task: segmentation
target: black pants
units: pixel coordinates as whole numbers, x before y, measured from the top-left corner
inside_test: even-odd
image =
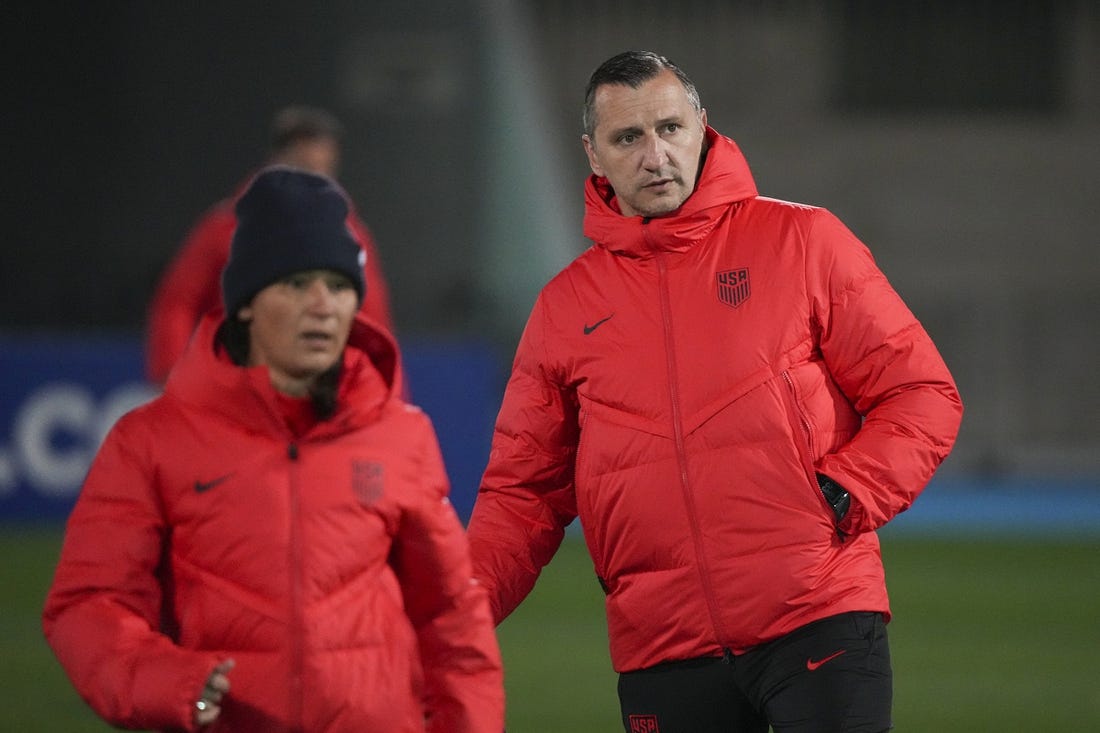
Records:
[[[709,657],[669,663],[620,675],[618,689],[626,733],[766,733],[770,725],[774,733],[879,733],[891,729],[892,675],[886,627],[880,613],[861,612],[843,614],[819,620],[738,656]]]

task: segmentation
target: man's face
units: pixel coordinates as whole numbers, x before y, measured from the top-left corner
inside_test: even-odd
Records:
[[[249,366],[266,365],[275,388],[287,394],[302,396],[315,379],[334,365],[341,358],[358,305],[357,294],[351,281],[343,274],[327,270],[311,270],[290,275],[260,290],[250,304],[240,309],[238,316],[249,323],[250,337]]]
[[[299,140],[287,149],[274,161],[332,178],[336,177],[338,173],[340,150],[339,144],[334,138],[320,137],[309,139]]]
[[[672,72],[663,70],[636,89],[620,84],[605,85],[597,89],[593,104],[596,126],[592,136],[584,135],[582,139],[592,171],[598,176],[606,177],[615,192],[622,213],[627,216],[660,217],[678,209],[694,190],[705,137],[706,111],[696,112],[683,86]]]

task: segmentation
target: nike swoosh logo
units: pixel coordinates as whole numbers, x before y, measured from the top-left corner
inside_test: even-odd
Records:
[[[589,335],[594,331],[601,325],[612,318],[615,314],[612,314],[596,322],[590,326],[586,324],[584,327],[583,331],[585,335]]]
[[[211,489],[225,481],[232,476],[232,472],[206,482],[195,481],[194,488],[197,493],[202,493]]]
[[[828,662],[844,654],[846,650],[842,649],[820,660],[807,659],[806,666],[807,670],[813,671]]]

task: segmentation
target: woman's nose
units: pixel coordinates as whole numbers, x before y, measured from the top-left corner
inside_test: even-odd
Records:
[[[318,278],[309,284],[307,291],[308,306],[313,310],[326,311],[330,310],[334,307],[336,302],[335,293],[328,285],[323,278]]]

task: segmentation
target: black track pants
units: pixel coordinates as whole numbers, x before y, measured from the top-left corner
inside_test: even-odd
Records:
[[[619,694],[626,733],[766,733],[770,726],[774,733],[879,733],[891,729],[892,675],[887,634],[881,613],[847,613],[819,620],[738,656],[710,657],[669,663],[619,675]]]

